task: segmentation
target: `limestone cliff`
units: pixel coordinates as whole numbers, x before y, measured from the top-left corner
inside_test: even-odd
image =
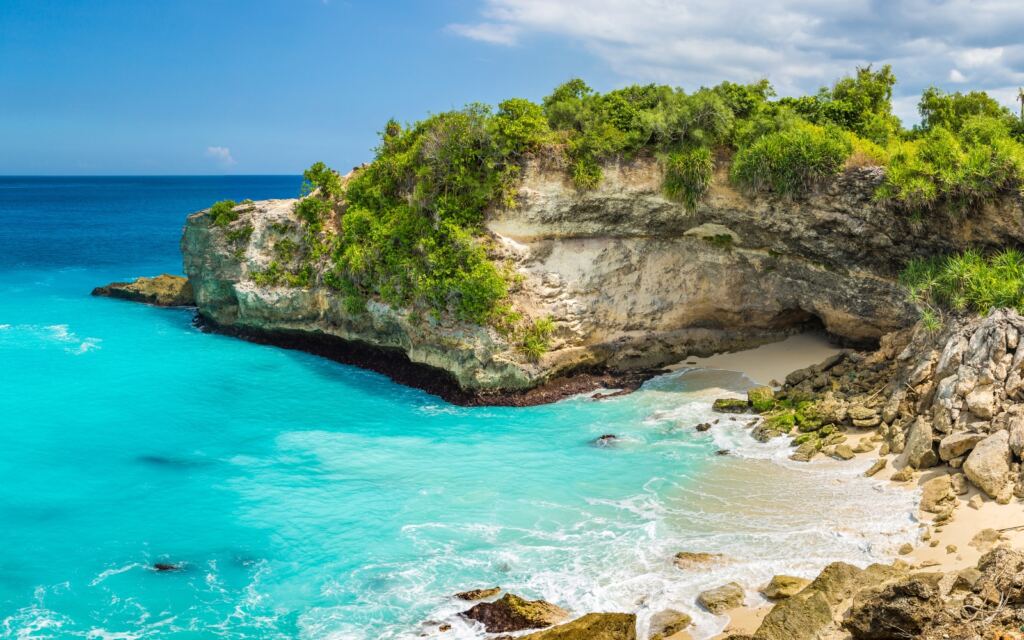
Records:
[[[515,307],[532,317],[552,316],[556,329],[551,350],[533,363],[496,330],[408,312],[371,301],[365,313],[346,312],[341,296],[314,277],[309,287],[260,285],[255,278],[275,261],[275,247],[283,242],[301,243],[302,231],[291,200],[271,200],[238,208],[239,218],[225,226],[212,225],[207,211],[189,216],[182,242],[185,266],[201,315],[223,329],[278,342],[294,340],[364,345],[432,369],[432,377],[477,397],[529,389],[563,374],[581,371],[632,371],[660,366],[690,355],[734,349],[769,340],[804,323],[818,321],[835,336],[854,342],[872,342],[916,319],[893,277],[909,257],[973,246],[998,246],[1024,240],[1020,200],[1002,200],[962,221],[938,215],[921,222],[890,210],[872,197],[883,173],[877,168],[851,169],[805,200],[743,196],[728,185],[724,173],[717,176],[711,191],[694,213],[661,195],[661,167],[652,159],[605,167],[603,183],[594,191],[577,192],[561,167],[534,161],[525,168],[515,207],[488,212],[487,227],[497,241],[496,259],[507,260],[521,277],[512,295]]]

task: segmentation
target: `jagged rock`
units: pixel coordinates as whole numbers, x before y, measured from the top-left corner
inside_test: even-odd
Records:
[[[675,554],[673,558],[673,563],[681,569],[688,570],[704,567],[721,562],[726,558],[722,554],[701,552],[695,552],[683,551]]]
[[[486,599],[498,595],[501,591],[501,587],[494,587],[492,588],[477,589],[456,593],[454,596],[455,598],[466,601],[476,601]]]
[[[968,500],[968,506],[976,510],[980,509],[983,504],[983,500],[980,495],[976,495]]]
[[[953,488],[951,476],[943,474],[925,482],[922,486],[922,495],[920,507],[923,511],[934,513],[939,513],[943,508],[955,503],[956,499],[956,494]]]
[[[922,417],[918,417],[912,424],[908,432],[906,444],[902,457],[905,463],[916,469],[923,469],[937,465],[938,459],[934,451],[931,424]]]
[[[948,461],[954,458],[964,455],[974,448],[976,444],[985,438],[985,434],[959,432],[948,435],[939,442],[939,457],[944,461]]]
[[[115,282],[105,286],[95,288],[92,292],[92,296],[112,297],[161,306],[173,307],[180,306],[195,306],[195,300],[191,284],[185,277],[163,274],[155,277],[141,277],[131,282]]]
[[[996,495],[995,500],[998,504],[1005,505],[1010,503],[1014,494],[1014,482],[1008,482]]]
[[[1006,484],[1009,475],[1011,457],[1009,445],[1009,434],[1005,431],[1000,431],[987,437],[978,443],[964,462],[963,469],[967,477],[972,483],[991,497],[995,498]]]
[[[907,555],[913,552],[914,548],[912,544],[908,543],[903,543],[905,544],[901,545],[898,551],[900,555]]]
[[[518,640],[636,640],[636,618],[635,614],[617,613],[589,613],[574,621],[541,631],[522,636]]]
[[[663,640],[666,638],[686,629],[692,622],[692,618],[688,614],[672,609],[667,609],[657,613],[652,616],[649,624],[649,628],[651,633],[650,640]]]
[[[966,476],[962,473],[950,474],[951,487],[956,495],[963,495],[969,492],[968,482]]]
[[[863,405],[856,404],[849,407],[848,411],[848,415],[851,420],[869,420],[879,417],[877,409],[870,408]]]
[[[770,599],[782,599],[791,597],[795,595],[808,585],[811,581],[807,579],[792,576],[782,575],[776,575],[771,580],[761,591],[762,595]]]
[[[912,577],[856,597],[853,605],[843,621],[843,625],[851,634],[855,640],[890,640],[901,637],[920,638],[928,627],[946,616],[941,598],[936,588],[926,580],[916,577]]]
[[[892,482],[908,482],[914,478],[914,468],[908,466],[895,472],[890,478]]]
[[[1024,416],[1018,415],[1014,415],[1008,419],[1008,443],[1013,453],[1019,458],[1024,458]]]
[[[874,564],[863,570],[846,563],[838,562],[826,566],[818,577],[797,594],[776,604],[766,616],[753,637],[757,640],[820,640],[823,631],[833,625],[833,608],[862,589],[904,576],[905,570],[891,566]]]
[[[731,582],[719,587],[700,592],[697,597],[697,601],[706,609],[712,613],[719,614],[742,605],[744,597],[744,591],[741,585],[735,582]]]
[[[598,437],[591,441],[591,444],[594,446],[603,448],[612,446],[618,441],[618,437],[613,434],[605,434]]]
[[[748,413],[751,409],[746,400],[731,398],[720,398],[713,401],[712,409],[717,412],[726,413]]]
[[[488,633],[533,629],[549,627],[560,622],[569,616],[568,612],[555,605],[542,600],[529,601],[513,594],[507,594],[495,602],[483,602],[462,613],[464,617],[480,622]]]
[[[887,463],[887,458],[879,458],[866,470],[864,475],[868,477],[874,476],[876,474],[886,467]]]
[[[990,551],[998,542],[1002,541],[1005,537],[1002,533],[995,529],[987,528],[979,531],[974,535],[968,545],[976,548],[983,553]]]
[[[695,430],[699,432],[704,432],[708,431],[712,427],[711,423],[705,422],[696,425]]]

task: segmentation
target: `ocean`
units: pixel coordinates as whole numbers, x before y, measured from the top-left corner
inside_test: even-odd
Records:
[[[862,476],[863,464],[824,461],[808,465],[788,461],[785,442],[755,443],[743,422],[709,412],[711,400],[754,384],[738,372],[686,369],[651,380],[635,394],[596,401],[583,397],[531,408],[462,408],[379,375],[309,355],[198,331],[190,310],[156,308],[88,295],[94,285],[182,269],[178,243],[185,216],[220,199],[293,197],[301,184],[298,176],[238,177],[0,178],[0,554],[0,638],[291,638],[365,640],[429,637],[444,622],[453,628],[437,638],[468,640],[483,636],[457,615],[456,591],[498,585],[523,596],[544,598],[579,614],[591,611],[636,611],[643,634],[648,616],[668,606],[692,613],[697,637],[708,637],[726,623],[695,606],[696,591],[736,579],[752,589],[778,572],[810,576],[832,559],[864,564],[889,557],[916,534],[913,493]],[[683,571],[672,564],[672,554],[683,550],[722,553],[725,559],[709,571]],[[604,433],[618,436],[613,446],[597,447],[592,442]],[[694,424],[720,418],[711,431],[697,433]],[[154,571],[157,562],[177,565],[180,571]]]

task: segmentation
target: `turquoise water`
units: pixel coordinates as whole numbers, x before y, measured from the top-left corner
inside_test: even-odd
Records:
[[[196,331],[189,313],[88,296],[92,287],[112,280],[181,270],[177,244],[184,215],[222,197],[286,197],[298,190],[298,177],[126,179],[0,179],[0,563],[0,638],[333,638],[347,640],[417,637],[445,619],[455,627],[442,638],[476,638],[480,633],[455,616],[454,591],[498,584],[525,595],[545,597],[577,613],[600,609],[650,612],[671,604],[697,614],[698,635],[720,629],[725,620],[700,613],[692,603],[697,588],[735,578],[753,585],[783,568],[806,575],[836,557],[862,563],[883,557],[912,534],[911,495],[859,477],[856,466],[789,464],[778,445],[755,445],[739,424],[725,420],[707,434],[696,434],[691,425],[708,418],[711,398],[751,384],[739,374],[709,371],[680,372],[654,381],[634,395],[598,402],[583,398],[527,409],[453,407],[425,393],[395,385],[383,376],[293,352]],[[732,558],[726,567],[694,576],[672,567],[671,554],[682,549],[721,551]],[[594,447],[590,441],[607,432],[622,437],[615,447]],[[178,563],[180,572],[153,572],[153,562]]]

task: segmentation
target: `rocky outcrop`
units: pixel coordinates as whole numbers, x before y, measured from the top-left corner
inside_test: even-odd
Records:
[[[117,298],[150,304],[158,306],[176,307],[181,306],[195,306],[195,301],[191,284],[185,277],[163,274],[155,277],[142,277],[130,282],[115,282],[108,285],[94,288],[91,295],[97,296]]]
[[[476,589],[457,593],[453,596],[457,599],[468,601],[475,601],[484,600],[498,595],[501,591],[501,587],[494,587],[492,588]]]
[[[925,223],[894,215],[871,197],[882,175],[872,169],[850,170],[807,199],[746,198],[730,187],[722,172],[695,213],[662,196],[660,167],[655,160],[641,159],[631,163],[605,166],[603,183],[593,191],[578,192],[561,169],[536,162],[526,165],[514,208],[489,211],[486,230],[493,236],[494,258],[510,265],[518,275],[512,303],[528,317],[551,317],[556,325],[550,350],[535,362],[496,330],[371,301],[364,312],[347,309],[343,295],[322,283],[326,258],[320,256],[307,263],[311,278],[291,287],[264,276],[275,265],[298,270],[297,259],[280,247],[302,245],[305,228],[294,212],[294,200],[274,200],[238,206],[237,219],[223,226],[212,224],[208,211],[189,216],[182,241],[185,266],[201,315],[211,326],[246,337],[310,349],[325,344],[361,345],[386,356],[355,359],[358,365],[391,358],[399,366],[424,368],[425,375],[404,381],[420,385],[430,378],[471,396],[516,392],[547,384],[566,374],[644,371],[686,357],[750,346],[776,338],[807,323],[819,323],[836,336],[855,342],[870,342],[913,321],[915,315],[893,277],[909,256],[969,246],[1002,244],[1022,236],[1017,201],[994,205],[952,234],[940,215]],[[337,233],[344,218],[331,220],[326,228]],[[983,392],[971,402],[984,404]]]
[[[576,620],[550,629],[521,636],[519,640],[636,640],[636,618],[635,614],[617,613],[590,613]]]
[[[507,632],[543,628],[555,625],[568,617],[568,612],[552,604],[542,600],[530,601],[513,594],[507,594],[495,602],[483,602],[460,614],[467,618],[481,623],[488,632]]]

